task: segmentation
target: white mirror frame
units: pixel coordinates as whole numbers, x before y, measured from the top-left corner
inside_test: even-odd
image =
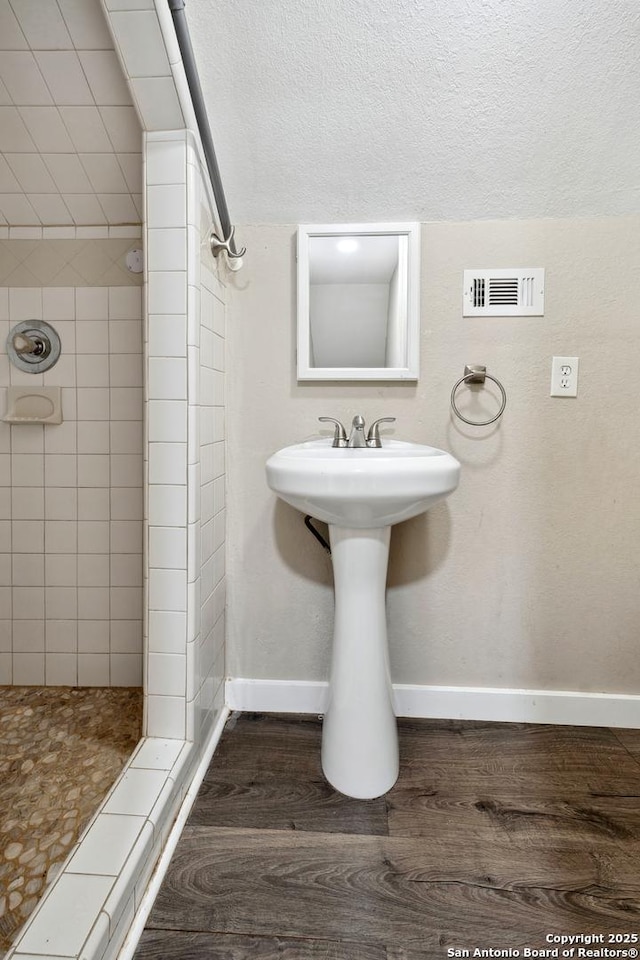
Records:
[[[420,304],[420,223],[360,223],[356,224],[304,224],[298,226],[297,269],[298,280],[297,301],[297,380],[417,380],[419,376]],[[383,236],[406,236],[408,240],[407,289],[407,365],[400,367],[312,367],[309,362],[310,352],[310,287],[309,238],[344,235]]]

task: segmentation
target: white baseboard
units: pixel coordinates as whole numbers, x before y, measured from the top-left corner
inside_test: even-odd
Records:
[[[445,687],[396,684],[394,688],[396,715],[404,717],[479,720],[640,728],[640,695],[471,687]],[[236,678],[226,681],[226,702],[230,709],[243,711],[323,714],[329,685],[322,682],[265,680]]]
[[[226,704],[233,710],[249,712],[273,712],[323,714],[325,708],[328,691],[328,682],[262,680],[237,678],[226,680],[225,690]]]

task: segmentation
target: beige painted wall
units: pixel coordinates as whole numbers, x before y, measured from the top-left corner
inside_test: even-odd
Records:
[[[265,485],[264,462],[272,451],[317,433],[317,416],[397,416],[395,436],[446,448],[462,462],[462,477],[457,493],[426,515],[397,526],[393,531],[388,586],[388,619],[394,682],[640,693],[640,462],[638,284],[640,261],[640,216],[586,220],[491,221],[424,224],[422,242],[422,364],[418,384],[297,384],[295,377],[295,226],[244,226],[240,233],[250,252],[230,285],[228,417],[229,421],[229,674],[234,677],[311,680],[327,679],[332,627],[331,561],[303,526],[302,514],[278,501]],[[462,319],[462,272],[465,267],[543,266],[547,269],[545,318]],[[469,429],[449,415],[449,393],[467,362],[483,363],[505,384],[509,400],[500,428]],[[549,398],[550,363],[553,354],[580,356],[580,386],[577,400]],[[497,409],[488,389],[467,406],[478,417]]]

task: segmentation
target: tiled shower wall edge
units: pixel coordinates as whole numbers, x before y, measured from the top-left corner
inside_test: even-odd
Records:
[[[146,134],[148,329],[147,425],[148,435],[148,626],[146,674],[147,735],[202,741],[210,730],[213,715],[223,697],[225,572],[225,427],[224,406],[225,288],[213,272],[214,265],[209,251],[201,263],[201,236],[210,230],[211,214],[203,187],[204,176],[195,141],[188,131]]]
[[[26,960],[49,958],[96,960],[116,958],[199,763],[214,751],[228,712],[224,706],[224,355],[224,287],[213,273],[214,263],[201,264],[201,234],[207,234],[211,221],[196,142],[186,131],[146,135],[147,277],[147,454],[148,616],[145,663],[146,735],[137,750],[6,958]]]

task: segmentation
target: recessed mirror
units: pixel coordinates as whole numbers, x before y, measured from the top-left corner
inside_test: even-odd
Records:
[[[387,223],[383,224],[300,225],[298,229],[298,379],[327,380],[417,380],[419,371],[419,297],[420,243],[419,223]]]

